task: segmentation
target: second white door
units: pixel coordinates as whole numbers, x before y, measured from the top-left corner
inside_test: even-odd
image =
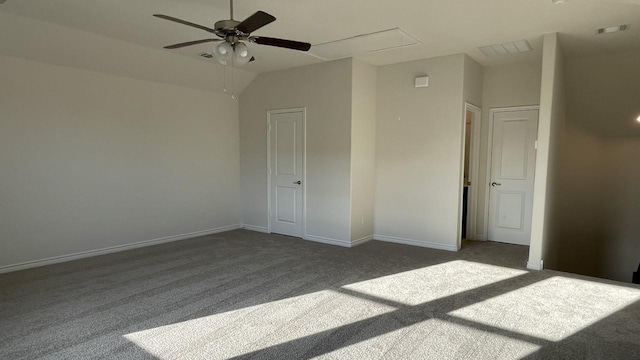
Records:
[[[537,138],[538,116],[538,109],[527,109],[525,110],[507,110],[493,112],[492,146],[490,172],[488,240],[524,245],[529,245],[530,241],[535,167],[536,155],[535,142]]]
[[[303,237],[303,194],[304,126],[304,110],[276,111],[268,113],[270,148],[269,172],[270,176],[270,200],[269,219],[271,232],[281,234],[298,237]]]

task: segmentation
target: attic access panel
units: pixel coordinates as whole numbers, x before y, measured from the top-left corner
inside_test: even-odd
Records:
[[[339,40],[332,41],[315,45],[312,47],[309,53],[318,58],[329,61],[352,57],[361,54],[372,53],[397,49],[405,47],[420,45],[420,41],[400,28],[385,30],[356,36]]]

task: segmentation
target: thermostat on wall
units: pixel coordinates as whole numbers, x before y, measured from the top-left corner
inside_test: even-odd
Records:
[[[429,77],[427,76],[422,76],[420,77],[416,77],[415,80],[415,86],[416,88],[427,87],[429,86]]]

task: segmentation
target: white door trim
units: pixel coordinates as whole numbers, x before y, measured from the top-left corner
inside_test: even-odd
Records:
[[[305,236],[307,227],[306,220],[307,206],[306,202],[307,192],[306,153],[306,117],[306,107],[300,107],[298,108],[292,108],[272,110],[268,110],[266,119],[267,125],[267,129],[266,133],[267,137],[267,166],[266,170],[267,184],[267,214],[268,220],[267,229],[268,233],[272,233],[271,214],[271,143],[271,116],[274,114],[281,114],[301,112],[303,113],[302,128],[303,136],[302,140],[303,142],[302,147],[303,151],[302,162],[302,174],[303,172],[302,187],[303,204],[302,213],[302,232],[301,237]]]
[[[479,186],[478,182],[479,178],[479,159],[481,134],[482,112],[482,108],[465,101],[464,108],[462,137],[463,141],[462,148],[463,153],[462,164],[462,174],[464,174],[464,157],[466,130],[466,112],[470,111],[474,113],[471,130],[471,144],[469,164],[470,179],[471,185],[469,189],[471,196],[467,201],[467,239],[471,239],[476,240],[475,237],[477,225],[477,217],[478,211],[477,207]],[[464,190],[464,179],[461,180],[460,197],[461,200],[459,222],[461,227],[462,221],[462,205]],[[461,231],[457,240],[461,242]]]
[[[540,105],[529,105],[527,106],[506,107],[492,108],[490,109],[489,118],[488,138],[487,147],[486,168],[485,191],[484,223],[484,239],[487,240],[488,238],[489,214],[490,196],[490,189],[489,185],[491,181],[492,150],[493,142],[494,114],[500,112],[512,112],[534,110],[540,110]],[[535,173],[534,178],[535,180]]]

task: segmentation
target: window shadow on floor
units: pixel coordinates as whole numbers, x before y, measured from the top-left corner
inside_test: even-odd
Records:
[[[3,306],[0,310],[0,342],[8,345],[0,350],[0,355],[18,358],[92,354],[99,347],[101,356],[112,358],[152,354],[124,337],[129,334],[170,326],[217,315],[223,316],[241,310],[325,291],[329,291],[390,307],[391,311],[245,354],[260,357],[295,353],[303,357],[320,355],[433,319],[544,347],[554,344],[542,338],[470,321],[447,313],[532,285],[558,275],[554,272],[529,272],[524,268],[529,248],[513,245],[469,241],[460,252],[456,253],[378,242],[370,242],[352,249],[340,248],[281,236],[241,231],[227,233],[142,249],[12,274],[0,276],[0,288]],[[350,285],[370,282],[387,277],[421,274],[460,261],[510,269],[517,275],[480,284],[421,303],[409,304],[360,291]],[[459,273],[449,273],[450,281],[455,282],[482,275],[476,266]]]

